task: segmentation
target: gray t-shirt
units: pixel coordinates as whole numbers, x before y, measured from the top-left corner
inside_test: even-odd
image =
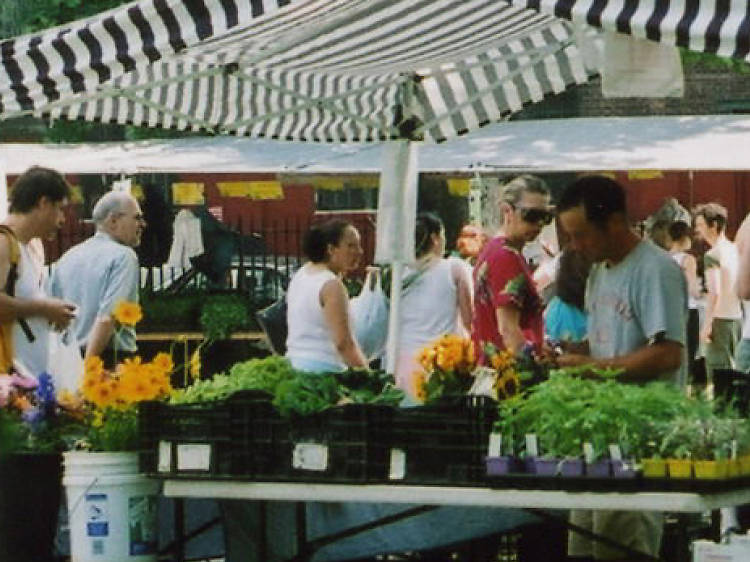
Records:
[[[687,290],[685,278],[679,266],[666,252],[649,242],[642,241],[618,264],[610,266],[603,262],[593,265],[589,276],[586,291],[586,307],[588,314],[588,335],[591,355],[596,358],[610,358],[630,353],[661,338],[679,343],[685,348],[686,336]],[[654,373],[654,380],[674,382],[681,386],[686,383],[686,362],[684,356],[681,366],[676,372]]]

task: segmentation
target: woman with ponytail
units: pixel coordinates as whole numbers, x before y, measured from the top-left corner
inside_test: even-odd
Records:
[[[459,258],[443,258],[446,249],[445,230],[441,219],[434,214],[425,212],[417,215],[415,233],[415,246],[416,262],[408,268],[404,276],[400,315],[399,341],[395,375],[397,384],[412,401],[416,401],[415,375],[420,369],[416,357],[421,349],[444,334],[456,334],[467,336],[470,332],[472,309],[471,275]]]

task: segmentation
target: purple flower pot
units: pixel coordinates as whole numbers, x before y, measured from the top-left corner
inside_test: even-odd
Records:
[[[501,456],[497,457],[486,457],[487,476],[505,475],[511,473],[519,473],[523,471],[523,465],[518,458],[510,456]]]
[[[611,461],[604,459],[593,462],[586,464],[586,476],[593,478],[609,478],[611,475]]]
[[[615,460],[611,461],[612,469],[614,478],[636,478],[636,473],[635,464],[632,459],[625,459],[623,460]]]
[[[534,463],[534,474],[541,476],[557,476],[560,466],[560,459],[554,458],[535,458]]]
[[[559,472],[563,477],[569,477],[584,476],[584,461],[581,459],[562,459]]]

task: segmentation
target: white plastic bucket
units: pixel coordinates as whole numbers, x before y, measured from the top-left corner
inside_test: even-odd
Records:
[[[138,473],[138,453],[70,451],[63,454],[63,484],[66,490],[70,533],[72,562],[157,562],[158,537],[157,502],[160,483]]]

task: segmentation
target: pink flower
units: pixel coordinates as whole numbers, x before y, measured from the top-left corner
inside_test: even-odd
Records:
[[[2,374],[4,375],[0,375],[0,407],[6,407],[8,404],[11,392],[13,390],[14,386],[12,379],[12,377],[6,374]]]

